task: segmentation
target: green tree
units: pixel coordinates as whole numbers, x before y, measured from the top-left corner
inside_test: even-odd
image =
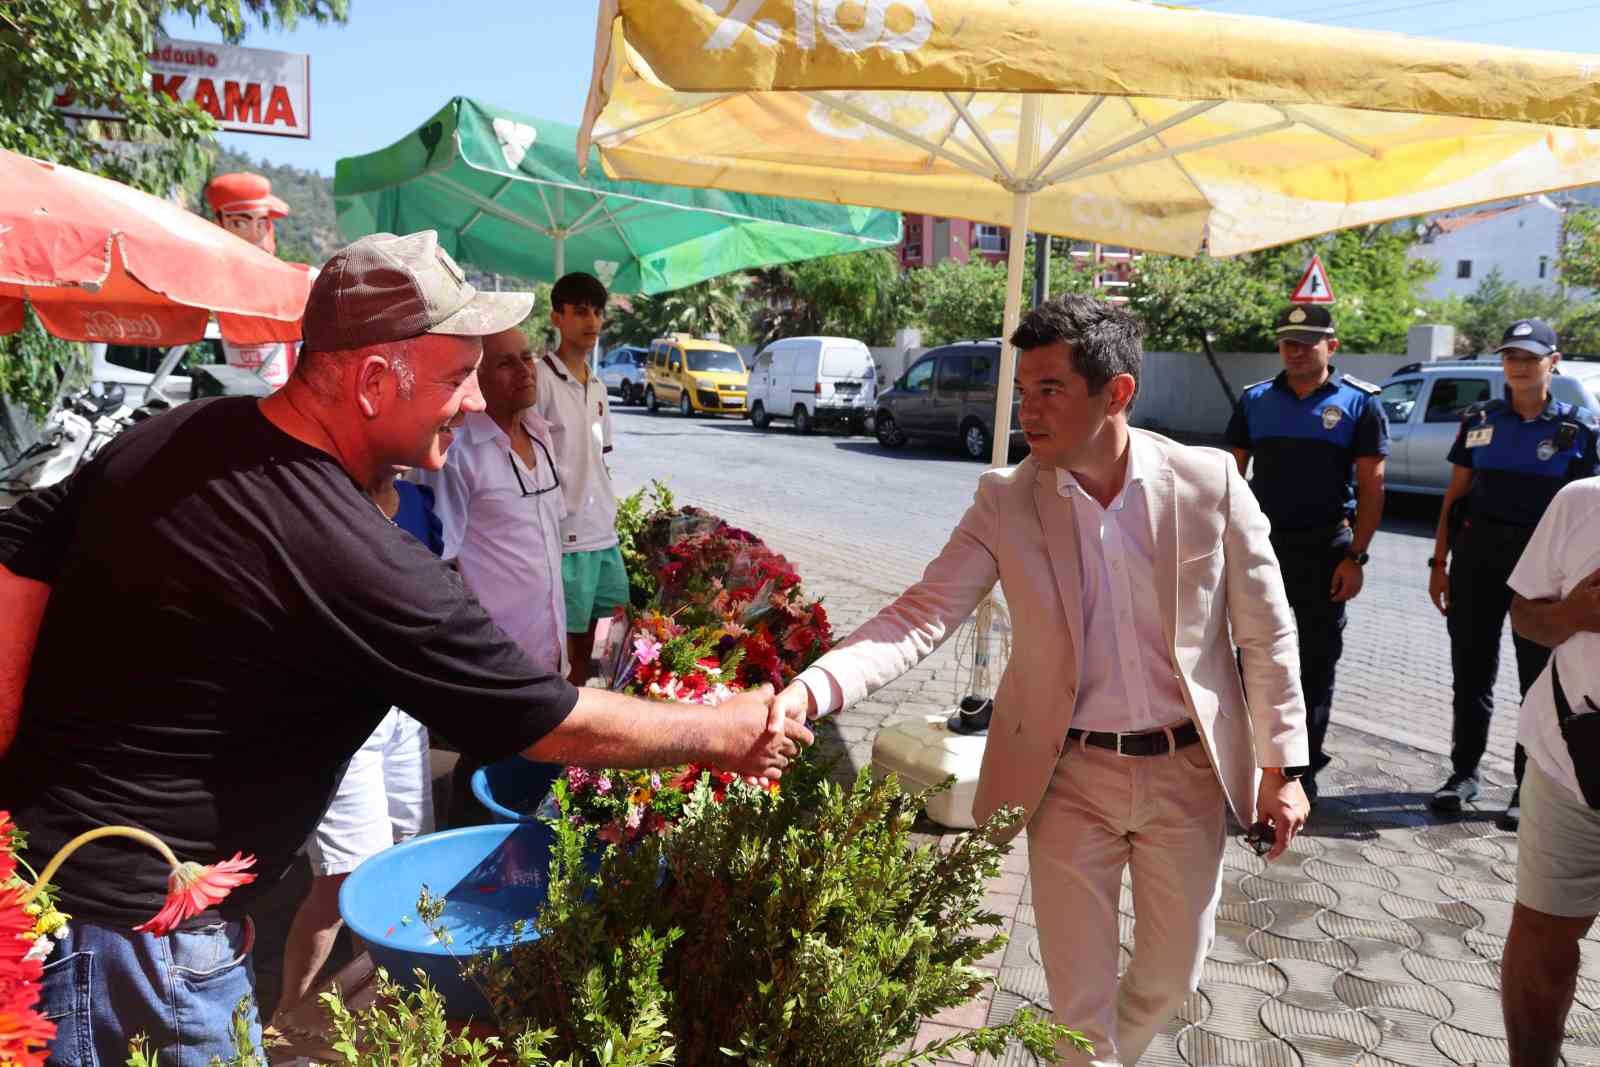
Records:
[[[1198,351],[1202,334],[1210,334],[1218,351],[1271,351],[1275,345],[1271,326],[1313,254],[1319,254],[1331,277],[1336,296],[1333,309],[1342,346],[1353,352],[1404,352],[1407,333],[1423,304],[1422,289],[1436,265],[1407,255],[1415,237],[1412,228],[1383,225],[1358,228],[1224,260],[1201,257],[1189,261],[1150,255],[1141,260],[1129,293],[1131,306],[1145,323],[1147,347],[1157,350]]]
[[[301,16],[321,21],[345,19],[347,0],[2,0],[0,10],[0,148],[73,166],[164,196],[178,188],[193,189],[206,168],[206,148],[217,126],[210,116],[192,103],[182,104],[145,87],[146,55],[168,16],[210,20],[231,43],[241,39],[249,24],[292,26]],[[83,346],[43,335],[0,339],[0,394],[21,402],[34,418],[44,418],[62,381],[82,372],[86,358]],[[68,120],[55,106],[57,93],[67,87],[82,106],[99,109],[115,104],[123,118],[117,121]]]
[[[814,259],[756,271],[748,297],[753,308],[748,333],[757,345],[785,336],[820,335],[851,337],[870,345],[888,345],[895,331],[908,323],[910,314],[909,285],[900,272],[895,255],[886,248]]]
[[[1006,269],[1000,265],[993,265],[975,258],[965,264],[949,260],[910,273],[912,299],[917,320],[923,327],[923,344],[933,346],[958,340],[997,336],[1001,330],[1004,310]]]
[[[165,19],[176,15],[212,22],[229,42],[239,42],[250,24],[291,27],[301,18],[344,21],[349,0],[60,0],[9,0],[0,6],[0,97],[7,101],[0,113],[0,147],[88,170],[162,195],[202,173],[205,162],[201,149],[217,127],[209,115],[193,103],[180,103],[145,87],[146,56]],[[95,122],[84,130],[55,108],[56,95],[65,86],[81,105],[95,109],[115,106],[125,118],[114,122]]]
[[[1600,209],[1584,208],[1571,211],[1567,216],[1565,228],[1565,239],[1558,263],[1560,278],[1564,285],[1588,288],[1600,288]]]
[[[1506,281],[1496,269],[1486,276],[1472,294],[1466,297],[1452,297],[1430,302],[1426,306],[1428,320],[1455,326],[1457,332],[1456,353],[1462,355],[1471,355],[1494,351],[1508,325],[1520,318],[1538,318],[1547,321],[1561,333],[1563,325],[1580,309],[1566,296],[1559,291],[1520,285]]]
[[[720,276],[679,290],[652,296],[634,296],[614,312],[605,339],[607,344],[644,344],[670,333],[680,332],[699,337],[716,336],[725,343],[738,344],[745,340],[744,294],[751,284],[748,275],[737,273]]]

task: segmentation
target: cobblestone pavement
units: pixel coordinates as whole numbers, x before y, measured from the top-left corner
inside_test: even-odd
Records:
[[[1442,821],[1426,811],[1426,796],[1448,773],[1449,663],[1443,623],[1425,600],[1425,560],[1430,553],[1435,504],[1398,498],[1375,544],[1366,588],[1352,608],[1328,748],[1335,761],[1321,777],[1322,799],[1292,852],[1269,866],[1243,845],[1236,828],[1227,846],[1218,936],[1197,992],[1140,1063],[1243,1067],[1419,1067],[1508,1061],[1498,993],[1499,965],[1513,900],[1517,839],[1494,828],[1493,816],[1506,802],[1517,695],[1507,634],[1494,725],[1482,799],[1461,816]],[[871,440],[755,433],[742,424],[637,415],[619,412],[618,479],[624,490],[663,477],[686,503],[697,503],[757,532],[796,563],[812,591],[824,596],[839,633],[846,634],[920,574],[968,503],[979,468],[933,449],[880,455]],[[925,1021],[918,1044],[1049,1002],[1038,958],[1024,835],[989,889],[989,907],[1006,918],[1011,944],[982,963],[997,977],[995,994]],[[966,687],[953,644],[869,699],[834,716],[819,732],[819,749],[841,758],[841,776],[870,763],[873,737],[889,721],[947,709]],[[1582,971],[1564,1052],[1567,1065],[1600,1067],[1600,934],[1598,928],[1583,945]],[[1130,898],[1125,888],[1121,934],[1125,961],[1135,938]],[[1016,1048],[990,1064],[1029,1065],[1034,1059]]]

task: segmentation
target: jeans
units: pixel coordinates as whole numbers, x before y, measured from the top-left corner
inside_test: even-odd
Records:
[[[127,1062],[131,1038],[142,1034],[162,1067],[206,1067],[215,1057],[229,1063],[242,1051],[262,1055],[260,1026],[254,997],[255,979],[250,953],[254,938],[254,925],[247,919],[159,936],[74,920],[43,970],[41,1012],[58,1026],[47,1062],[51,1067],[119,1067]],[[251,1047],[237,1051],[232,1034],[233,1015],[241,1000],[246,1001]]]
[[[1514,595],[1507,582],[1533,530],[1497,526],[1468,519],[1454,538],[1448,575],[1449,591],[1448,632],[1450,637],[1453,679],[1453,722],[1452,763],[1454,773],[1476,775],[1488,742],[1503,629]],[[1525,695],[1547,664],[1551,650],[1512,633],[1521,693]],[[1515,779],[1521,783],[1527,755],[1519,743],[1514,754]]]
[[[1293,532],[1272,536],[1272,544],[1278,558],[1288,600],[1296,621],[1303,694],[1307,711],[1310,774],[1312,778],[1331,761],[1322,749],[1330,720],[1337,664],[1343,652],[1343,631],[1346,624],[1346,604],[1331,600],[1331,587],[1334,572],[1345,557],[1353,536],[1347,528],[1326,534],[1298,535]]]

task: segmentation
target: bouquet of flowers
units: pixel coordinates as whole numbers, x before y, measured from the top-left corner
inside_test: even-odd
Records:
[[[787,560],[756,537],[696,508],[656,512],[638,533],[631,554],[643,560],[656,588],[646,607],[627,609],[619,620],[627,629],[611,688],[651,698],[716,706],[740,691],[767,683],[780,689],[831,646],[834,637],[822,603],[805,597],[799,576]],[[604,841],[624,844],[671,827],[702,779],[719,803],[731,789],[777,791],[777,785],[751,783],[718,768],[693,765],[649,771],[591,771],[568,767],[555,799],[573,824],[590,828]]]

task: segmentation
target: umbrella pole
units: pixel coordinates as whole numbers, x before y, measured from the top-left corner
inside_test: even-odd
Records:
[[[1009,240],[1006,296],[1003,318],[1001,352],[997,389],[991,466],[1005,466],[1009,457],[1016,354],[1010,339],[1020,320],[1026,245],[1031,192],[1013,191],[1011,227]],[[1040,120],[1040,104],[1037,95],[1026,94],[1022,96],[1021,116],[1015,174],[1019,180],[1025,178],[1035,166]]]
[[[1010,339],[1020,320],[1027,233],[1031,193],[1013,192],[1011,226],[1009,239],[1006,298],[1003,317],[1000,366],[998,373],[991,466],[1005,466],[1009,458],[1016,355]],[[970,695],[985,700],[991,699],[989,649],[994,610],[992,594],[980,604],[976,614],[973,669],[974,693]],[[1035,166],[1040,122],[1039,99],[1032,93],[1022,97],[1021,117],[1015,174],[1019,180],[1025,178]]]

